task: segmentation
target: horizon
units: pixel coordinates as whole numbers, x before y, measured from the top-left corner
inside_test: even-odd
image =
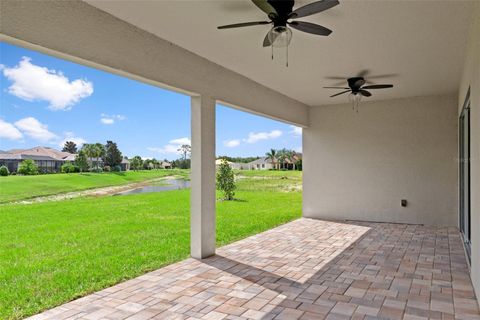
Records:
[[[84,143],[104,143],[108,140],[116,142],[123,156],[174,160],[179,158],[178,147],[183,144],[190,144],[190,97],[185,95],[37,52],[0,41],[1,60],[0,67],[1,108],[0,113],[0,150],[27,149],[39,146],[46,146],[61,150],[65,141],[74,141],[79,148]],[[268,150],[285,148],[302,152],[302,131],[299,127],[217,104],[216,121],[216,156],[243,157],[263,157]]]

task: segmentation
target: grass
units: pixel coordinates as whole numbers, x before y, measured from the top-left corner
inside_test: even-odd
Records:
[[[145,170],[143,171],[113,172],[111,173],[83,173],[61,174],[53,174],[30,176],[14,176],[0,177],[0,203],[18,201],[36,197],[85,190],[95,188],[120,185],[148,180],[173,175],[178,175],[186,177],[189,173],[187,170]]]
[[[189,189],[165,192],[112,197],[88,198],[78,198],[70,200],[29,204],[5,204],[0,206],[0,319],[19,319],[36,313],[182,259],[189,257]],[[217,245],[221,246],[298,218],[301,214],[301,192],[287,190],[286,183],[298,184],[301,175],[296,172],[273,173],[257,172],[245,172],[245,178],[239,180],[236,197],[244,201],[217,201]]]

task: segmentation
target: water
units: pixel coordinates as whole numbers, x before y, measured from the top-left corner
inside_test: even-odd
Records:
[[[181,179],[173,179],[169,180],[165,180],[165,185],[156,185],[146,186],[127,191],[121,192],[114,195],[126,195],[135,194],[148,193],[175,190],[185,189],[190,187],[190,181],[185,180]]]

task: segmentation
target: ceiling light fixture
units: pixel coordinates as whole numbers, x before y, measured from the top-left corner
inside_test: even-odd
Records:
[[[285,48],[286,52],[286,65],[288,68],[288,47],[291,41],[293,35],[291,29],[286,26],[275,26],[268,32],[267,37],[271,44],[271,56],[273,61],[274,55],[274,48]]]

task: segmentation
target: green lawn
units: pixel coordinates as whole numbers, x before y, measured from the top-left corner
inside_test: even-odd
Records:
[[[19,319],[171,263],[189,257],[189,189],[157,193],[95,198],[80,198],[69,200],[22,205],[18,204],[5,204],[0,206],[0,319]],[[299,184],[301,175],[296,172],[271,173],[258,172],[244,172],[247,177],[239,180],[236,197],[243,201],[218,201],[217,206],[217,244],[220,246],[263,231],[300,217],[301,213],[301,192],[288,190],[288,183]]]
[[[119,185],[142,181],[172,175],[176,175],[187,176],[189,172],[186,170],[145,170],[141,171],[134,171],[110,173],[83,173],[61,174],[53,174],[30,176],[14,176],[0,177],[0,203],[3,203],[28,199],[34,197],[51,195],[95,188]]]

